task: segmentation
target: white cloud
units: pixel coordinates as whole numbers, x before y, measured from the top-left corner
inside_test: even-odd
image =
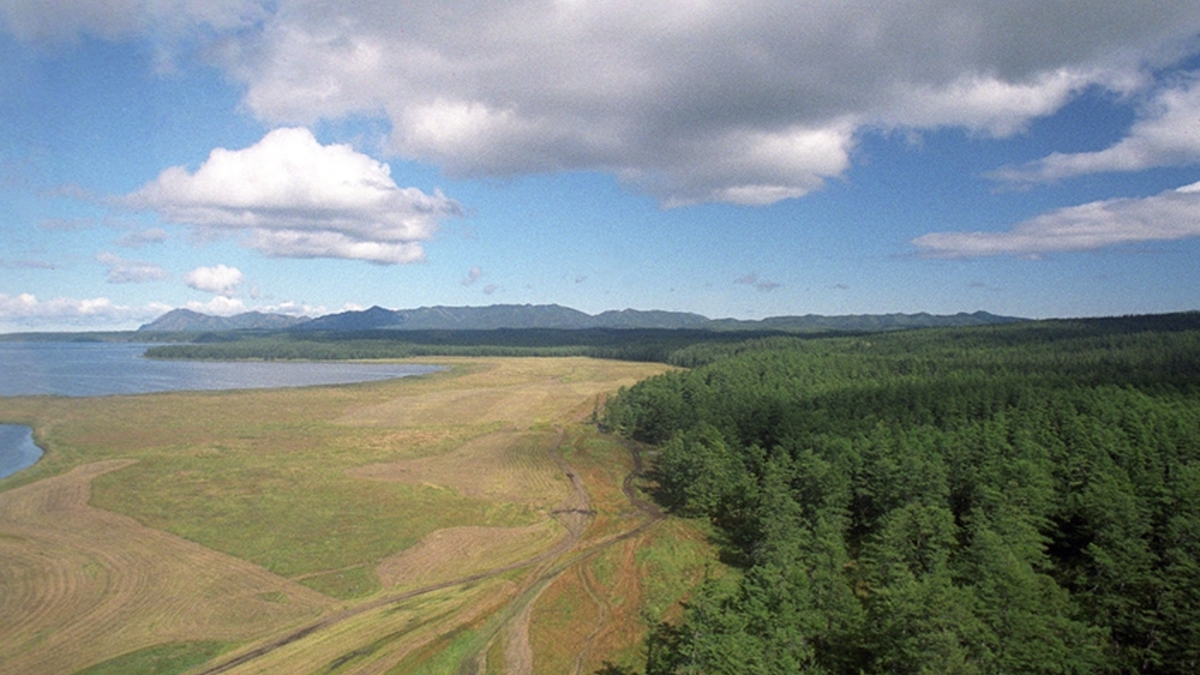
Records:
[[[712,201],[759,205],[806,195],[848,172],[858,136],[876,130],[918,131],[949,126],[992,137],[1017,133],[1036,117],[1052,114],[1090,86],[1124,94],[1144,90],[1156,69],[1183,61],[1200,33],[1200,0],[1145,3],[1114,0],[930,0],[868,4],[839,0],[712,2],[692,0],[582,2],[509,0],[480,3],[413,0],[400,4],[366,0],[2,0],[0,16],[11,33],[26,37],[87,32],[104,37],[179,31],[179,25],[208,26],[205,54],[245,86],[244,107],[268,123],[307,125],[359,115],[390,121],[389,153],[435,165],[454,176],[503,176],[563,170],[605,171],[670,206]],[[218,168],[262,160],[281,149],[263,142],[232,157],[216,153],[194,176],[177,168],[138,193],[143,204],[183,223],[253,231],[249,241],[271,255],[358,257],[388,263],[420,259],[420,238],[432,229],[424,220],[400,239],[362,232],[362,222],[379,222],[376,209],[333,207],[329,227],[316,228],[320,207],[233,203],[197,186]],[[1097,158],[1076,157],[1065,164],[1138,165],[1139,143],[1156,152],[1178,145],[1178,139],[1156,139],[1152,112],[1128,146]],[[389,199],[433,208],[429,220],[455,212],[448,199],[397,189],[387,178]],[[353,168],[374,175],[378,165]]]
[[[168,306],[158,303],[152,303],[139,307],[134,307],[119,305],[104,297],[81,299],[60,297],[50,300],[42,301],[32,294],[24,293],[12,296],[0,292],[0,325],[9,326],[19,329],[26,328],[56,330],[66,327],[89,327],[108,326],[150,320],[169,310]]]
[[[1088,73],[1063,68],[1052,72],[1041,73],[1027,82],[1012,82],[990,75],[973,74],[939,86],[919,86],[911,89],[906,84],[898,83],[899,90],[890,93],[888,100],[892,103],[879,111],[879,118],[885,125],[901,127],[932,128],[947,126],[961,126],[993,136],[1002,137],[1021,131],[1031,119],[1052,114],[1093,80]]]
[[[136,208],[153,209],[169,221],[190,225],[204,231],[243,233],[245,243],[269,256],[302,258],[321,257],[358,259],[387,264],[413,262],[424,258],[420,241],[430,239],[442,218],[462,214],[461,206],[437,192],[430,196],[415,188],[399,188],[391,178],[389,167],[344,145],[321,146],[307,129],[282,127],[269,133],[255,145],[241,150],[215,149],[194,174],[179,166],[164,170],[157,179],[123,198],[123,203]]]
[[[1020,131],[1032,118],[1052,114],[1089,85],[1125,93],[1145,82],[1151,69],[1179,58],[1200,28],[1200,0],[1157,3],[1069,0],[925,0],[867,5],[842,1],[708,3],[691,0],[649,3],[626,0],[598,3],[512,0],[482,4],[416,1],[397,6],[365,0],[324,3],[284,0],[258,33],[231,42],[222,53],[227,70],[248,87],[244,104],[264,121],[306,124],[358,114],[387,117],[392,125],[390,147],[398,156],[436,164],[454,176],[499,176],[558,170],[603,170],[671,205],[710,201],[757,205],[805,195],[849,169],[856,136],[870,129],[907,130],[958,127],[983,135],[1004,136]]]
[[[328,314],[328,310],[323,306],[316,306],[290,301],[286,301],[278,304],[254,308],[258,311],[265,313],[283,314],[293,316],[302,316],[315,317]]]
[[[220,316],[231,316],[249,311],[242,300],[225,296],[217,296],[206,302],[192,302],[186,303],[185,308],[197,312],[209,315]]]
[[[103,252],[96,255],[96,260],[107,268],[106,279],[109,283],[141,283],[162,280],[169,276],[163,268],[153,263],[126,259],[111,253]]]
[[[467,275],[463,278],[461,282],[465,287],[473,284],[482,277],[482,269],[478,266],[472,266],[468,271]]]
[[[1053,211],[1019,224],[1008,232],[948,232],[930,233],[914,239],[912,243],[929,256],[958,258],[1006,255],[1036,258],[1046,253],[1091,250],[1115,245],[1154,241],[1166,241],[1200,237],[1200,182],[1144,198],[1127,198],[1098,201]]]
[[[1199,73],[1193,73],[1190,79],[1159,91],[1144,105],[1139,118],[1125,138],[1110,147],[1094,152],[1054,153],[1040,160],[1024,165],[1000,169],[992,174],[994,179],[1015,183],[1030,183],[1049,182],[1074,176],[1103,172],[1134,171],[1157,167],[1186,165],[1200,162],[1200,82]]]
[[[212,293],[227,297],[233,295],[244,281],[244,275],[240,270],[221,264],[211,267],[197,267],[184,276],[185,284],[194,289]]]

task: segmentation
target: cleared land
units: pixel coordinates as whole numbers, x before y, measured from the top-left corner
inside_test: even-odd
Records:
[[[665,613],[704,572],[707,547],[702,536],[640,502],[626,478],[636,467],[630,449],[582,423],[603,396],[665,369],[660,365],[573,358],[423,359],[452,366],[448,372],[422,378],[338,387],[73,399],[46,397],[0,399],[0,421],[30,424],[47,455],[39,464],[0,483],[0,673],[71,673],[108,664],[117,672],[183,653],[172,672],[201,673],[539,673],[592,672],[605,661],[630,662],[640,648],[646,617]]]

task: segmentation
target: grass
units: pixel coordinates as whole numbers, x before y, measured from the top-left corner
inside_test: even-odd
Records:
[[[207,662],[227,649],[229,645],[221,642],[209,641],[198,642],[172,643],[154,646],[128,653],[76,672],[75,675],[177,675],[197,665]]]
[[[188,458],[169,458],[146,460],[94,481],[94,505],[133,516],[143,523],[261,565],[283,576],[292,577],[377,562],[389,554],[410,547],[435,530],[458,525],[516,526],[534,523],[534,515],[521,505],[501,504],[465,497],[447,489],[363,481],[344,475],[345,467],[329,466],[309,453],[285,453],[278,456],[239,457],[223,461]]]
[[[479,650],[482,638],[478,631],[467,629],[461,629],[443,637],[430,646],[387,671],[387,675],[443,675],[461,672],[464,661]]]
[[[723,566],[714,565],[716,554],[705,530],[693,521],[669,519],[637,551],[636,558],[643,584],[644,615],[654,621],[670,618],[672,611],[676,610],[692,589],[707,576],[722,576],[726,571]]]
[[[449,580],[488,568],[487,556],[529,557],[553,545],[562,532],[549,510],[567,495],[568,483],[547,453],[564,428],[569,461],[585,481],[608,528],[587,538],[614,531],[622,516],[620,481],[630,464],[624,447],[576,424],[590,415],[597,397],[666,369],[662,366],[589,359],[521,359],[436,359],[453,369],[425,377],[348,386],[224,392],[188,392],[78,399],[55,397],[0,398],[0,421],[31,425],[46,455],[36,466],[0,481],[0,501],[27,504],[28,510],[0,514],[0,559],[19,561],[22,568],[0,573],[0,628],[0,671],[20,673],[79,671],[88,674],[184,671],[226,649],[240,649],[396,589],[383,586],[375,567],[410,549],[428,557],[444,549],[437,576]],[[413,620],[414,631],[460,630],[440,643],[417,638],[379,612],[362,618],[340,625],[330,636],[289,646],[238,672],[311,672],[348,654],[365,660],[386,658],[370,648],[386,636],[396,644],[422,644],[420,657],[385,656],[432,672],[485,648],[475,619]],[[604,560],[592,571],[604,588],[619,588],[626,563]],[[87,623],[101,609],[120,621],[119,639]],[[78,495],[79,502],[63,502],[59,521],[35,505],[58,495]],[[499,577],[479,602],[497,602],[514,582]],[[41,585],[60,578],[70,581],[45,599]],[[493,645],[487,667],[493,672],[503,651]],[[498,528],[518,528],[506,541]],[[440,550],[434,533],[448,533]],[[174,605],[154,604],[165,594]],[[288,660],[311,651],[314,659]]]
[[[352,599],[369,597],[382,589],[378,577],[368,565],[361,565],[341,570],[328,572],[298,580],[301,584],[312,589],[330,596],[342,599]]]

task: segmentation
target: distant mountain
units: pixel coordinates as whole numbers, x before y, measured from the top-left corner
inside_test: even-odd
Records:
[[[934,315],[927,313],[904,314],[896,313],[876,315],[841,315],[837,316],[815,315],[769,317],[759,321],[717,320],[710,323],[710,328],[775,330],[793,332],[825,332],[829,331],[868,332],[935,327],[969,326],[1018,322],[1026,319],[996,315],[983,311],[971,313],[962,312],[952,315]]]
[[[301,323],[309,321],[309,317],[299,317],[277,314],[269,314],[253,311],[226,317],[209,315],[185,309],[175,309],[164,314],[154,321],[139,327],[137,331],[182,332],[203,332],[258,329],[263,330],[277,330],[289,328]]]
[[[341,332],[379,330],[599,329],[673,329],[785,331],[789,332],[878,331],[925,327],[982,325],[1020,321],[1024,319],[994,315],[986,312],[962,313],[953,315],[903,314],[829,316],[815,315],[770,317],[762,320],[711,319],[695,313],[631,309],[608,311],[593,315],[558,305],[525,305],[454,307],[440,306],[395,310],[374,306],[365,310],[349,311],[308,319],[252,312],[231,317],[214,317],[182,309],[174,310],[138,330],[145,331],[212,331],[250,329]]]
[[[712,321],[706,317],[698,314],[655,310],[645,311],[629,309],[617,311],[613,310],[607,311],[593,317],[598,327],[611,328],[651,328],[668,329],[687,328],[700,329],[707,328]]]
[[[373,306],[367,310],[342,312],[323,316],[309,320],[292,327],[293,330],[317,331],[355,331],[370,330],[394,327],[398,320],[397,312],[377,306]]]
[[[604,312],[595,316],[558,305],[527,305],[495,305],[480,307],[453,307],[439,306],[402,310],[388,310],[379,307],[324,316],[295,326],[293,330],[343,331],[385,329],[394,330],[480,330],[503,329],[576,329],[607,328],[617,329],[676,328],[705,328],[710,320],[702,315],[681,312],[626,310]]]

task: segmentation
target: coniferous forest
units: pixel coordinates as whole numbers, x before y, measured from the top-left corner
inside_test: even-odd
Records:
[[[678,514],[709,519],[731,573],[716,574],[695,593],[679,620],[659,625],[648,641],[647,675],[686,673],[1200,673],[1200,315],[1194,313],[810,339],[783,337],[695,345],[672,356],[688,367],[642,382],[608,402],[603,423],[621,434],[657,446],[652,472],[657,499]]]

